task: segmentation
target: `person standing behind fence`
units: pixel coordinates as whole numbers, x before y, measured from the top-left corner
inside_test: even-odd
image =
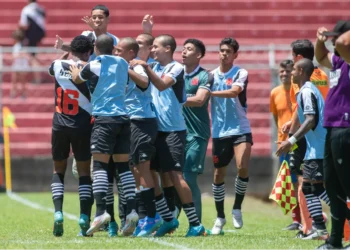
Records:
[[[27,72],[30,68],[29,62],[30,60],[29,56],[23,49],[22,43],[24,39],[24,32],[21,30],[17,30],[12,33],[12,36],[15,42],[12,55],[13,56],[12,67],[12,71],[13,69],[11,80],[12,80],[12,84],[10,92],[10,97],[12,98],[16,97],[19,91],[22,98],[26,98],[26,80]],[[18,86],[21,84],[23,86]]]
[[[45,36],[46,30],[46,14],[44,9],[36,3],[36,0],[29,0],[27,5],[22,9],[21,15],[19,23],[19,28],[25,32],[25,37],[24,46],[33,47],[37,47],[38,45]],[[31,66],[38,66],[39,62],[36,57],[36,53],[31,53],[32,57],[31,58]],[[34,72],[34,83],[40,83],[40,72]]]
[[[278,131],[278,142],[282,142],[288,138],[288,134],[282,133],[282,125],[284,124],[292,118],[292,105],[290,96],[291,82],[291,73],[293,65],[294,64],[292,60],[285,60],[280,63],[279,74],[280,80],[282,84],[276,87],[271,91],[270,98],[270,111],[273,115]],[[301,222],[300,212],[299,205],[292,210],[292,216],[293,222],[289,225],[283,230],[298,230]],[[280,165],[286,159],[289,163],[289,154],[279,156]],[[294,184],[298,182],[296,175],[292,173],[292,181]]]

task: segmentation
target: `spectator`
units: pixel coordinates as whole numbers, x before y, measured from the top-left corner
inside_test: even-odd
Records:
[[[29,61],[30,60],[29,56],[23,49],[22,43],[25,37],[24,36],[24,32],[21,30],[17,30],[13,32],[12,36],[15,42],[14,46],[13,47],[13,53],[12,70],[13,68],[12,77],[12,84],[10,92],[10,97],[12,98],[16,97],[18,93],[17,91],[19,91],[22,98],[26,98],[26,78],[27,72],[30,68]],[[22,85],[21,87],[18,85]]]
[[[45,10],[40,6],[36,2],[36,0],[29,0],[27,5],[22,9],[21,16],[19,24],[19,28],[24,31],[25,37],[24,46],[32,47],[36,47],[40,43],[42,39],[45,35],[45,25],[46,19]],[[36,57],[36,53],[31,53],[32,56],[30,62],[32,66],[38,66],[39,62]],[[34,72],[34,83],[40,83],[40,72]]]

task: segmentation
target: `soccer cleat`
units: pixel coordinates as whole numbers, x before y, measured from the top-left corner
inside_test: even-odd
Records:
[[[203,225],[201,224],[198,226],[190,226],[187,232],[185,237],[191,237],[204,236],[206,235],[206,231]]]
[[[87,215],[83,214],[81,214],[80,217],[79,221],[79,225],[81,229],[80,234],[83,236],[87,236],[86,233],[90,226],[89,221],[89,219]]]
[[[86,233],[87,235],[91,235],[95,232],[99,231],[101,226],[102,225],[110,221],[111,217],[110,216],[106,211],[105,213],[99,216],[95,217],[93,222],[92,223],[90,227]]]
[[[132,235],[137,225],[139,218],[139,217],[135,210],[133,209],[130,214],[127,215],[125,225],[122,229],[122,233],[124,236],[128,236]]]
[[[139,237],[144,237],[151,236],[154,232],[158,230],[162,223],[162,219],[160,217],[157,213],[155,218],[152,218],[146,217],[143,225],[141,231],[136,235]]]
[[[295,237],[296,238],[302,239],[303,238],[307,236],[308,235],[304,234],[305,233],[301,230],[299,231],[298,232]]]
[[[294,222],[292,223],[286,227],[281,230],[299,230],[300,228],[300,223],[296,222]]]
[[[312,230],[312,232],[308,234],[304,237],[301,239],[306,240],[327,240],[329,237],[329,235],[326,229],[322,229],[320,230]]]
[[[118,225],[115,221],[113,222],[109,222],[108,231],[109,238],[110,237],[116,237],[118,232]]]
[[[147,218],[142,218],[144,219],[139,219],[138,224],[135,229],[133,235],[134,236],[136,237],[141,231],[143,226],[145,222],[145,219]]]
[[[232,218],[233,224],[236,229],[239,229],[243,227],[242,213],[240,209],[233,209],[232,212]]]
[[[172,220],[168,222],[164,221],[163,222],[161,226],[159,228],[154,235],[156,237],[161,237],[165,235],[165,234],[169,234],[173,232],[178,228],[179,224],[178,220],[175,218],[172,219]]]
[[[58,211],[54,213],[54,220],[53,235],[57,237],[61,237],[62,236],[64,231],[63,228],[63,223],[64,221],[62,212]]]
[[[342,248],[342,246],[338,247],[336,247],[326,242],[326,243],[323,244],[316,248],[317,249],[321,249],[325,250],[330,249],[348,249],[346,248]]]
[[[209,234],[214,235],[220,235],[222,231],[223,233],[223,228],[226,223],[226,219],[224,218],[220,218],[218,217],[215,221],[213,228],[211,229],[211,233]]]

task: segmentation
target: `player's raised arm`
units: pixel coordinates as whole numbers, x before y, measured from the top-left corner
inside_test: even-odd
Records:
[[[324,35],[324,32],[327,32],[327,29],[324,27],[320,27],[317,32],[317,38],[315,48],[315,56],[318,63],[327,68],[332,69],[332,62],[331,64],[332,58],[331,59],[332,56],[330,52],[329,52],[325,45],[326,40],[327,42],[328,37]]]
[[[154,24],[153,20],[153,16],[148,14],[144,16],[141,25],[142,23],[143,32],[148,34],[152,34]]]

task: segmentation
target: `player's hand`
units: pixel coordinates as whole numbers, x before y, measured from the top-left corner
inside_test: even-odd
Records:
[[[56,34],[56,39],[54,47],[56,49],[62,49],[63,43],[63,41],[61,37],[57,35]]]
[[[291,151],[293,145],[287,140],[288,141],[283,141],[281,144],[280,148],[276,151],[276,154],[278,157]]]
[[[146,15],[145,15],[142,21],[142,26],[144,34],[145,33],[152,34],[153,26],[154,26],[153,17],[153,16],[148,14]]]
[[[99,27],[95,25],[91,17],[87,16],[84,16],[81,20],[87,24],[91,29],[95,30]]]
[[[135,60],[130,61],[129,65],[131,66],[129,67],[133,67],[132,68],[136,66],[136,65],[140,65],[144,67],[144,68],[148,67],[148,66],[147,62],[146,62],[142,60],[138,60],[134,59]]]
[[[292,121],[290,121],[286,122],[286,123],[282,125],[281,130],[281,131],[283,134],[288,133],[291,127]]]
[[[322,42],[326,42],[328,38],[327,36],[323,35],[323,31],[324,32],[328,31],[327,28],[323,27],[320,27],[317,31],[317,39]]]
[[[81,66],[77,67],[76,65],[71,65],[70,68],[70,72],[72,76],[72,80],[74,81],[78,78],[79,74],[82,69],[82,67]]]

